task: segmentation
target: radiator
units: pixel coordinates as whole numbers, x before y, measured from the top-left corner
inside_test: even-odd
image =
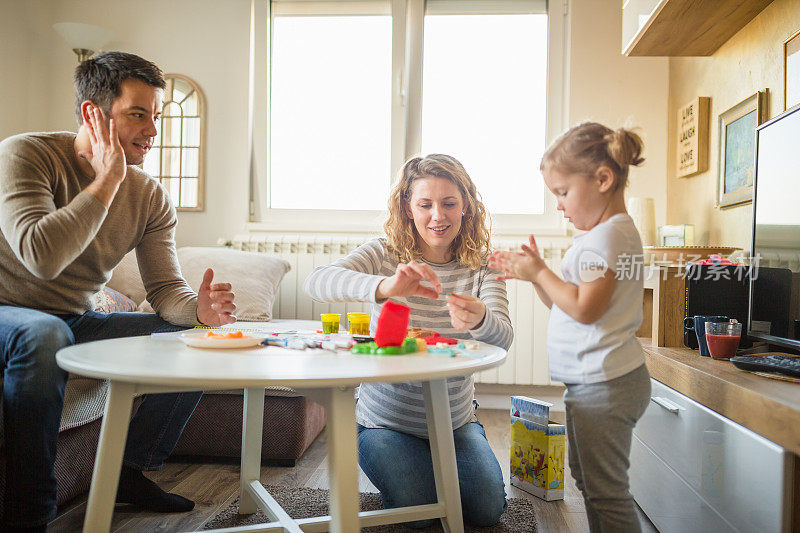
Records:
[[[331,312],[344,314],[356,311],[369,312],[369,304],[359,303],[317,303],[302,292],[302,283],[315,267],[328,264],[346,255],[369,238],[364,236],[340,237],[324,237],[304,235],[269,234],[238,235],[230,242],[234,249],[265,253],[286,259],[291,265],[291,269],[284,277],[274,303],[273,316],[286,319],[305,319],[318,320],[321,313]],[[546,345],[546,333],[549,311],[536,296],[530,283],[511,280],[507,282],[510,317],[514,328],[514,341],[509,349],[507,358],[503,365],[476,375],[476,381],[482,383],[533,385],[550,385]],[[548,266],[560,273],[561,260],[564,244],[536,239]],[[519,250],[519,240],[498,240],[493,243],[495,250]]]

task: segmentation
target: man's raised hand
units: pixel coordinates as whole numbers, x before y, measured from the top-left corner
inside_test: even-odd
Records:
[[[124,152],[119,140],[114,119],[109,120],[108,126],[106,126],[105,115],[99,107],[90,103],[85,110],[88,117],[84,122],[92,147],[91,152],[83,151],[77,154],[90,164],[95,173],[95,181],[108,183],[117,186],[126,178],[126,160]]]
[[[212,269],[208,268],[204,274],[203,279],[198,291],[198,296],[197,317],[199,322],[206,325],[215,327],[235,322],[237,318],[233,314],[236,308],[234,301],[234,294],[230,283],[220,283],[212,284],[214,273]]]

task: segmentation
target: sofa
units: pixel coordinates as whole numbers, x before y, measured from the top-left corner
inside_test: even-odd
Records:
[[[207,266],[215,270],[215,281],[231,281],[236,296],[237,316],[243,322],[272,322],[272,305],[281,280],[290,267],[285,260],[258,253],[219,248],[186,247],[178,249],[178,261],[185,278],[196,291]],[[58,481],[58,505],[63,504],[87,492],[89,488],[108,383],[72,374],[67,385],[59,435],[55,470]],[[171,456],[195,461],[234,460],[240,456],[242,422],[243,394],[242,390],[206,391]],[[284,386],[265,389],[265,420],[262,444],[262,462],[292,467],[325,426],[325,412],[321,406]],[[104,312],[152,312],[139,273],[135,253],[131,252],[116,269],[106,288],[95,296],[95,309]],[[5,488],[5,455],[0,447],[0,498]]]

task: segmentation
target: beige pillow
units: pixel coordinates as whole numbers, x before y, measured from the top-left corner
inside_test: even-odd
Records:
[[[250,321],[267,321],[271,319],[273,302],[282,278],[291,268],[288,261],[260,253],[240,251],[226,248],[204,247],[185,247],[177,249],[177,256],[183,275],[193,290],[197,291],[207,268],[214,269],[214,282],[228,282],[232,284],[237,309],[235,314],[239,320]],[[141,312],[153,312],[149,302],[145,301],[138,307]]]
[[[139,270],[135,250],[128,253],[117,266],[114,270],[111,278],[106,286],[119,292],[128,297],[135,302],[137,306],[141,305],[146,299],[146,291],[143,284]]]

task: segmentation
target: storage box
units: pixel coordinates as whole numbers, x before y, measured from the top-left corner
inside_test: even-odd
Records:
[[[512,396],[510,449],[510,483],[515,486],[540,498],[549,501],[563,498],[564,492],[565,428],[562,424],[550,423],[549,418],[549,410],[552,404],[521,396]]]

